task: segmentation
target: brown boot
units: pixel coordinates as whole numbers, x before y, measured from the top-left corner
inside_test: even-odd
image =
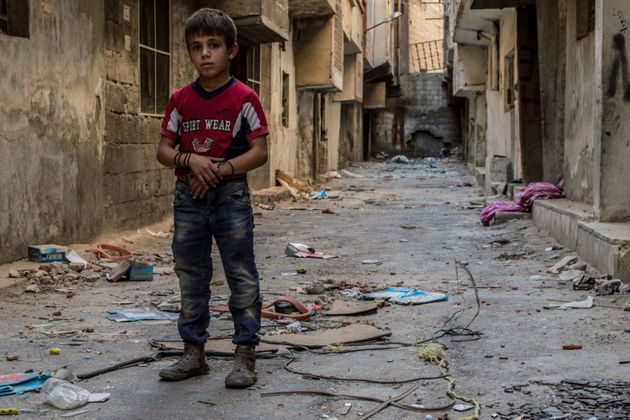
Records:
[[[209,368],[205,354],[204,345],[194,345],[189,343],[185,343],[184,354],[174,365],[161,369],[159,373],[160,378],[169,381],[180,381],[195,376],[205,374],[209,372]]]
[[[255,369],[256,354],[254,346],[241,345],[237,345],[234,355],[235,360],[233,370],[228,375],[225,380],[225,386],[228,388],[245,388],[254,385],[257,379]]]

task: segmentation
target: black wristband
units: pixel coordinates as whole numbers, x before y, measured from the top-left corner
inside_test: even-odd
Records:
[[[178,168],[179,168],[178,161],[178,159],[182,153],[183,152],[177,152],[175,156],[174,157],[173,162],[175,167]]]
[[[224,162],[228,163],[230,165],[231,169],[231,174],[228,176],[233,176],[235,173],[235,169],[233,165],[229,160],[225,160]]]

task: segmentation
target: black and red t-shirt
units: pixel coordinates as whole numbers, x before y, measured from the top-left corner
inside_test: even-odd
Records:
[[[160,132],[164,136],[178,143],[180,152],[191,152],[210,157],[230,159],[247,152],[250,148],[249,141],[268,134],[267,121],[259,99],[254,90],[233,77],[227,83],[211,92],[204,90],[196,81],[173,92],[167,105]]]

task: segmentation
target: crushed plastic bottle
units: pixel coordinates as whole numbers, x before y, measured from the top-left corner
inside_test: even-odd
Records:
[[[86,404],[88,401],[90,392],[78,386],[57,378],[49,378],[43,385],[40,392],[44,398],[44,402],[58,408],[66,410],[80,407]]]

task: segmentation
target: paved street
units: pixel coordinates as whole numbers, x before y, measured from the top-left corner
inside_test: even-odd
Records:
[[[510,418],[555,407],[566,414],[572,405],[576,413],[588,413],[577,397],[562,397],[557,385],[564,380],[595,384],[608,381],[608,395],[614,395],[612,383],[630,380],[630,364],[619,365],[620,360],[630,360],[629,312],[621,310],[628,295],[595,296],[593,291],[573,291],[570,283],[544,271],[572,252],[559,247],[545,251],[557,243],[525,219],[484,228],[479,221],[481,191],[462,164],[427,160],[410,164],[358,163],[347,169],[364,177],[333,179],[325,188],[342,193],[339,199],[278,203],[273,211],[256,207],[256,252],[265,302],[283,295],[294,296],[309,306],[339,300],[343,289],[307,294],[305,290],[320,282],[343,282],[368,290],[397,286],[447,293],[448,301],[415,306],[389,305],[368,316],[314,317],[303,326],[322,330],[354,323],[369,323],[392,332],[386,340],[404,345],[370,345],[367,350],[344,353],[292,351],[291,369],[316,375],[390,382],[441,375],[437,367],[420,359],[413,344],[440,335],[457,393],[480,401],[482,418]],[[180,419],[201,418],[226,419],[314,419],[318,418],[357,419],[379,406],[377,402],[309,395],[261,396],[264,392],[307,390],[370,396],[386,399],[398,396],[415,384],[419,387],[401,402],[418,408],[448,406],[447,380],[439,379],[382,384],[363,381],[306,378],[283,368],[289,357],[266,355],[258,360],[258,383],[248,390],[226,390],[222,382],[232,363],[230,358],[210,358],[211,374],[178,383],[159,382],[156,371],[175,360],[169,358],[108,373],[77,383],[91,392],[111,392],[110,401],[82,407],[91,411],[78,418]],[[92,283],[41,285],[41,293],[25,293],[26,279],[2,279],[2,299],[0,374],[57,369],[67,365],[80,374],[158,352],[149,341],[178,339],[175,321],[116,323],[104,318],[111,308],[143,308],[160,301],[177,301],[178,286],[175,274],[157,275],[153,281],[110,283],[102,279]],[[133,231],[108,239],[150,258],[156,267],[170,267],[170,240]],[[378,419],[435,418],[457,418],[474,413],[448,411],[416,412],[390,406],[372,417]],[[0,406],[45,409],[52,418],[65,412],[41,404],[39,394],[0,397]],[[303,243],[339,257],[325,260],[285,257],[284,250],[289,241]],[[475,278],[480,301],[478,317],[469,325],[468,335],[442,335],[442,328],[466,326],[477,310],[474,286],[461,266],[465,264]],[[589,309],[553,310],[543,306],[584,299],[593,294],[596,305]],[[224,316],[211,322],[211,336],[224,336],[232,330],[231,320]],[[226,285],[213,286],[213,304],[224,304],[229,291]],[[263,332],[270,334],[285,332],[285,327],[265,319]],[[215,258],[215,279],[224,279],[219,259]],[[300,268],[307,271],[294,277],[280,274]],[[170,221],[149,228],[169,232]],[[581,344],[582,350],[563,350],[563,344]],[[19,355],[19,361],[5,361],[4,352]],[[606,404],[600,401],[599,416],[607,414]],[[50,348],[60,348],[61,355],[49,355]],[[11,268],[38,267],[21,262]],[[361,264],[370,258],[382,264]],[[0,272],[3,278],[10,267],[4,266]],[[322,209],[330,209],[336,214],[323,214]]]

